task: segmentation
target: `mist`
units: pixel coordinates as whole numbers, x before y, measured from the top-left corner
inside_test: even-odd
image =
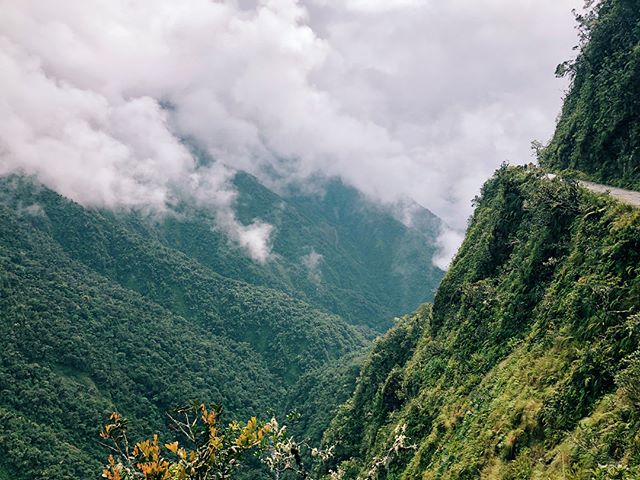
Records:
[[[571,11],[580,1],[537,0],[437,1],[429,0],[376,1],[280,0],[212,2],[208,0],[130,2],[123,0],[62,1],[2,0],[0,23],[0,86],[4,94],[0,107],[0,174],[19,172],[32,175],[46,185],[83,205],[167,212],[178,199],[189,198],[216,211],[218,224],[257,261],[268,261],[273,227],[260,221],[246,227],[237,221],[232,207],[236,196],[230,181],[236,169],[248,171],[273,188],[314,178],[337,176],[376,201],[392,203],[408,197],[433,211],[452,227],[440,236],[441,250],[433,262],[445,267],[459,243],[479,187],[502,162],[525,163],[531,161],[530,142],[535,139],[546,141],[553,131],[566,83],[554,78],[555,65],[571,57],[576,38]],[[216,162],[203,164],[193,156],[189,144],[206,152]]]

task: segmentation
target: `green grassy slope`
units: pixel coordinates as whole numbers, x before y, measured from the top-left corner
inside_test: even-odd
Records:
[[[540,160],[545,167],[555,169],[574,169],[585,173],[591,179],[601,183],[640,190],[640,2],[636,0],[601,0],[591,14],[585,15],[582,21],[582,31],[588,41],[575,62],[565,67],[566,73],[572,76],[572,84],[564,104],[555,135],[547,148],[543,150]]]
[[[546,479],[637,478],[640,474],[640,350],[640,212],[580,189],[568,182],[548,179],[519,168],[502,168],[484,187],[464,243],[438,291],[432,311],[427,307],[402,321],[395,329],[378,341],[359,378],[354,396],[345,404],[326,435],[327,442],[337,444],[338,459],[349,474],[345,478],[434,479]]]

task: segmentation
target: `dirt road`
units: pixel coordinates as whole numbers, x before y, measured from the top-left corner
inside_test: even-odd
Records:
[[[578,181],[579,185],[594,192],[599,193],[607,194],[615,198],[622,203],[633,206],[640,209],[640,192],[633,191],[599,184],[587,181]]]

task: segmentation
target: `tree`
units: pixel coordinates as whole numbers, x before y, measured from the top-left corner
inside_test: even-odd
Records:
[[[307,444],[297,442],[288,435],[286,426],[280,426],[274,417],[267,423],[252,417],[245,425],[235,421],[225,425],[221,421],[223,410],[220,406],[209,407],[196,403],[176,409],[169,414],[170,428],[178,434],[182,442],[176,440],[162,444],[157,433],[152,438],[137,443],[131,448],[127,433],[127,420],[118,413],[114,412],[100,434],[104,446],[109,449],[110,455],[102,476],[108,480],[196,480],[231,479],[235,471],[253,455],[257,457],[279,479],[286,471],[298,479],[312,480],[312,475],[307,470],[302,459],[304,449],[308,449],[314,464],[324,463],[332,456],[333,448],[324,449],[310,448]],[[340,480],[341,474],[330,471],[327,477],[331,480]]]

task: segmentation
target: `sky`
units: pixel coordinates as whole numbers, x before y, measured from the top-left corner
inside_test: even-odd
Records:
[[[441,250],[434,263],[445,268],[459,242],[471,211],[471,201],[484,181],[505,161],[518,164],[531,162],[531,140],[549,141],[567,84],[554,76],[555,65],[574,56],[577,40],[572,10],[582,5],[580,0],[283,0],[82,0],[0,0],[0,174],[26,172],[60,193],[86,206],[168,212],[178,199],[188,198],[217,212],[217,223],[257,261],[268,261],[273,227],[260,221],[244,226],[236,220],[233,205],[236,193],[229,182],[236,168],[248,171],[276,190],[292,183],[302,185],[335,175],[376,201],[394,203],[411,198],[440,216],[451,228],[441,233]],[[208,153],[216,162],[198,162],[188,144]]]

